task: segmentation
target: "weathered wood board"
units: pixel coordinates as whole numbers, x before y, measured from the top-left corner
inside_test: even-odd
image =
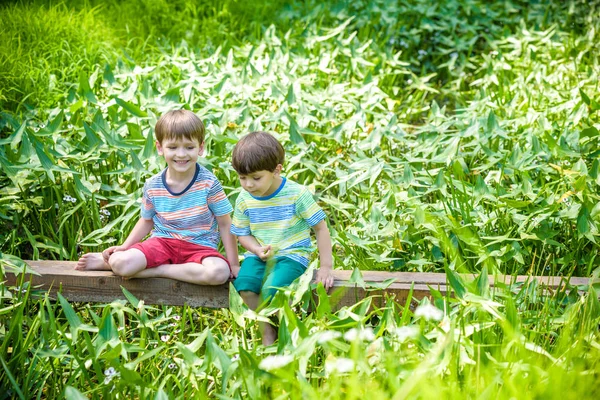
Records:
[[[121,286],[147,304],[174,305],[187,305],[195,307],[224,308],[229,305],[229,284],[214,286],[201,286],[168,279],[153,278],[125,280],[109,271],[94,271],[86,272],[74,270],[75,262],[63,261],[26,261],[33,273],[26,274],[25,279],[34,286],[51,292],[53,296],[59,291],[69,301],[109,303],[116,299],[125,299]],[[367,293],[378,295],[386,294],[393,295],[398,302],[404,303],[412,285],[414,298],[421,299],[430,295],[429,286],[443,293],[447,291],[446,275],[441,273],[426,273],[361,271],[368,291],[350,282],[352,271],[334,270],[335,281],[333,291],[341,287],[343,292],[336,307],[351,305],[364,298]],[[534,279],[552,290],[565,284],[565,279],[561,277],[517,276],[518,277],[505,276],[495,279],[506,282],[522,282]],[[589,279],[571,277],[569,283],[574,286],[581,286],[589,284]],[[17,274],[7,270],[7,285],[17,285]],[[372,287],[389,279],[395,280],[384,290]],[[490,277],[490,282],[494,282],[494,277]]]

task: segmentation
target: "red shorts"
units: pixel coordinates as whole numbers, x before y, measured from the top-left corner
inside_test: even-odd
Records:
[[[147,264],[145,268],[151,268],[166,264],[180,264],[192,262],[201,264],[203,259],[209,257],[217,257],[227,261],[225,257],[216,250],[210,247],[203,246],[177,239],[165,238],[158,238],[154,237],[129,247],[140,250],[145,256]]]

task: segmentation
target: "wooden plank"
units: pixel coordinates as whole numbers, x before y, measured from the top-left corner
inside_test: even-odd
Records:
[[[86,272],[74,270],[75,262],[63,261],[26,261],[32,271],[38,274],[26,274],[25,280],[31,279],[31,284],[49,292],[54,296],[60,289],[62,295],[70,301],[109,303],[116,299],[125,299],[120,286],[125,288],[138,298],[148,304],[181,305],[185,304],[195,307],[224,308],[229,305],[229,284],[214,286],[201,286],[167,279],[155,278],[125,280],[109,271],[92,271]],[[429,286],[443,293],[447,291],[446,275],[441,273],[386,272],[380,271],[362,271],[362,276],[368,290],[361,288],[350,282],[352,271],[334,270],[334,289],[342,288],[344,292],[341,297],[337,307],[352,305],[369,294],[380,295],[382,299],[384,294],[393,295],[398,302],[404,303],[413,284],[413,298],[420,299],[430,296]],[[495,279],[506,282],[523,282],[534,279],[550,288],[557,288],[566,282],[565,278],[552,276],[547,277],[531,276],[503,276]],[[589,284],[589,278],[573,278],[569,280],[570,285],[581,286]],[[7,285],[12,286],[17,284],[17,275],[7,270]],[[372,285],[384,282],[391,278],[396,280],[384,290],[378,289]],[[490,276],[491,284],[496,280]],[[475,278],[467,275],[467,279]]]

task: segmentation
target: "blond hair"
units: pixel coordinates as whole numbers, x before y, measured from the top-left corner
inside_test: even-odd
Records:
[[[204,143],[205,133],[205,127],[199,117],[189,110],[182,109],[180,110],[172,110],[162,115],[157,122],[155,128],[155,136],[159,143],[162,143],[164,139],[175,140],[183,138],[190,140],[196,139],[200,145]]]

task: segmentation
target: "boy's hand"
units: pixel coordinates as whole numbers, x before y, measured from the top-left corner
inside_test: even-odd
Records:
[[[231,265],[230,268],[230,278],[234,279],[237,278],[238,275],[240,270],[240,266],[238,265]]]
[[[257,248],[254,252],[262,261],[266,261],[273,256],[273,250],[270,244],[266,246],[262,246]]]
[[[102,251],[102,256],[105,262],[108,263],[110,256],[115,252],[124,251],[128,249],[123,246],[112,246]]]
[[[320,268],[317,272],[315,278],[316,284],[321,283],[323,284],[325,289],[328,290],[333,286],[334,280],[334,279],[331,268]]]

